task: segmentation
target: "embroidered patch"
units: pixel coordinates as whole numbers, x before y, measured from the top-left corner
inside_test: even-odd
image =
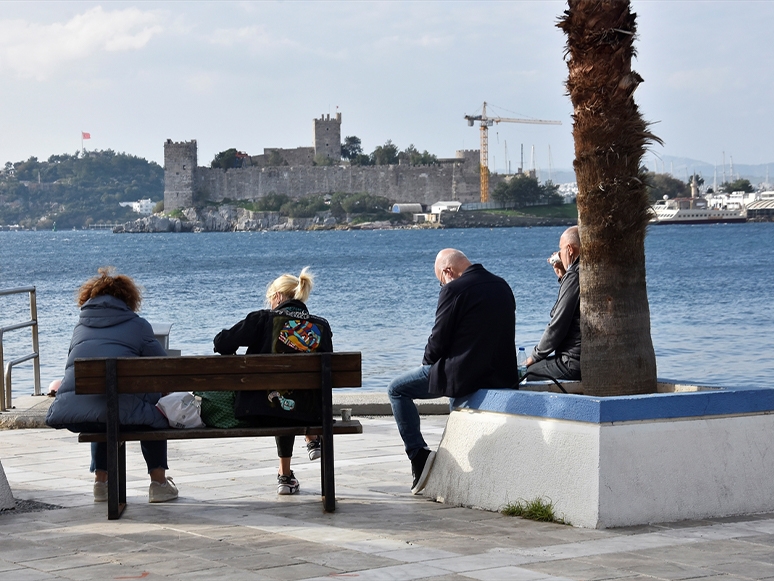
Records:
[[[273,391],[268,394],[268,399],[271,403],[275,399],[279,402],[282,409],[286,411],[292,411],[295,407],[295,401],[291,399],[285,397],[277,391]]]
[[[309,321],[293,320],[288,320],[280,331],[278,337],[280,342],[296,351],[303,352],[315,351],[319,347],[321,340],[321,333],[318,326]]]

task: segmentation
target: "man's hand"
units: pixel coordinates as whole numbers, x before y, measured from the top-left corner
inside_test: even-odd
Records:
[[[526,365],[529,366],[533,364],[534,362],[533,358],[531,357],[532,356],[528,357],[526,361]]]

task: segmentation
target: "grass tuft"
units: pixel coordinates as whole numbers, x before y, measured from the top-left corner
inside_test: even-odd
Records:
[[[539,497],[531,501],[525,501],[521,500],[514,503],[507,504],[501,511],[505,516],[514,516],[541,522],[551,522],[561,524],[569,525],[570,523],[556,515],[554,511],[554,506],[552,501],[543,499]]]

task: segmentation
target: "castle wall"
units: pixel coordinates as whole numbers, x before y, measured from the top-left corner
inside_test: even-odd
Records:
[[[442,200],[457,200],[463,202],[478,202],[480,185],[478,150],[464,150],[456,152],[456,158],[446,159],[440,165],[424,166],[397,165],[383,166],[351,166],[347,165],[315,166],[309,164],[308,158],[312,153],[312,148],[277,149],[288,162],[299,160],[298,165],[261,167],[254,157],[252,166],[226,170],[218,168],[197,167],[197,145],[195,140],[177,143],[167,139],[165,146],[165,208],[166,212],[191,207],[204,200],[220,202],[225,199],[255,201],[271,193],[284,194],[294,198],[338,192],[347,193],[368,193],[385,197],[394,203],[414,202],[429,205]],[[335,119],[315,119],[315,134],[321,134],[319,123],[332,123],[336,128],[333,141],[337,146],[336,152],[340,155],[340,115]],[[491,191],[502,180],[502,176],[491,175],[490,180]]]
[[[285,194],[293,198],[337,192],[350,193],[365,192],[386,197],[395,202],[416,202],[429,205],[440,200],[454,199],[465,202],[479,200],[479,173],[463,167],[463,163],[434,166],[359,166],[277,167],[261,168],[253,167],[225,170],[220,169],[198,168],[196,188],[211,201],[218,202],[227,198],[231,200],[256,200],[270,193]]]

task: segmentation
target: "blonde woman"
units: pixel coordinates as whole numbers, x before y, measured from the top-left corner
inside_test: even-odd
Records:
[[[248,314],[246,318],[227,330],[221,331],[214,339],[214,351],[224,355],[235,354],[240,347],[247,347],[246,354],[313,352],[333,352],[332,333],[328,322],[324,319],[310,314],[305,304],[312,290],[314,278],[306,266],[298,276],[284,274],[268,285],[265,296],[267,308]],[[236,393],[235,414],[238,419],[247,420],[258,425],[306,425],[319,423],[319,397],[315,391],[298,390],[287,392],[277,392],[245,391]],[[278,495],[296,494],[300,486],[291,468],[291,460],[295,436],[277,436],[276,441],[279,460],[279,468],[277,480]],[[320,445],[318,440],[307,437],[307,450],[311,461],[320,457]]]

